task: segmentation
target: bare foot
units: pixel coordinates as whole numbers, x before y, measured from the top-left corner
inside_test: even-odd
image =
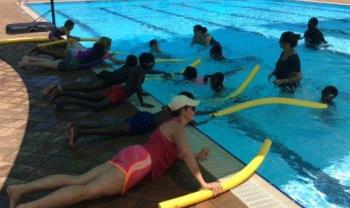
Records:
[[[27,55],[25,55],[24,57],[23,55],[22,61],[24,61],[29,62],[29,58],[31,58]]]
[[[28,63],[29,62],[23,59],[19,62],[18,61],[18,66],[19,68],[23,68],[23,67],[27,66]]]
[[[52,92],[53,90],[57,88],[57,86],[55,85],[50,85],[44,89],[43,92],[44,96],[49,96]]]
[[[7,188],[7,193],[9,197],[10,201],[10,208],[16,208],[17,204],[20,199],[20,198],[23,193],[19,190],[21,190],[19,186],[20,185],[12,185]]]
[[[65,137],[68,144],[69,140],[70,134],[70,129],[74,127],[74,125],[75,127],[74,122],[69,122],[67,125],[65,133]]]
[[[76,129],[73,125],[68,131],[69,131],[68,134],[68,144],[70,148],[75,148],[75,142],[77,138],[77,134]]]

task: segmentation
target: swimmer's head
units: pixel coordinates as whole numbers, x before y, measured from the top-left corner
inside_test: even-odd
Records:
[[[288,31],[283,33],[282,33],[279,41],[280,45],[280,47],[284,49],[289,48],[293,48],[297,46],[298,40],[302,39],[301,38],[300,34],[296,34],[290,31]]]
[[[202,34],[204,34],[208,32],[208,29],[205,27],[201,27],[200,30]]]
[[[195,25],[193,28],[194,35],[196,35],[200,34],[200,33],[202,26],[200,25]]]
[[[98,42],[102,44],[106,49],[106,50],[110,50],[112,42],[112,39],[107,37],[101,37]]]
[[[74,27],[75,23],[71,20],[67,20],[66,22],[65,20],[64,26],[67,30],[71,31]]]
[[[328,86],[324,88],[321,93],[321,100],[323,103],[327,103],[327,104],[331,103],[334,98],[337,97],[338,93],[338,89],[334,86]]]
[[[318,19],[316,17],[312,17],[308,22],[308,27],[309,29],[313,29],[317,27],[318,23]]]
[[[128,67],[136,67],[138,64],[138,60],[136,56],[134,55],[128,55],[126,59],[125,65]]]
[[[214,44],[211,49],[210,52],[211,59],[212,57],[215,60],[220,60],[224,59],[222,52],[222,48],[220,44]]]
[[[149,43],[149,45],[152,51],[153,50],[159,50],[159,48],[158,43],[156,39],[152,39]]]
[[[224,78],[224,74],[220,72],[217,72],[213,74],[210,79],[210,83],[211,89],[215,91],[216,92],[220,92],[223,88]]]
[[[184,72],[183,73],[183,77],[187,80],[194,81],[197,77],[197,70],[196,68],[191,66],[187,66]]]

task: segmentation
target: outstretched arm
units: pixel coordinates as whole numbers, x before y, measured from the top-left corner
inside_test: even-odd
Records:
[[[192,153],[188,145],[187,141],[187,137],[184,129],[178,124],[177,123],[178,126],[174,128],[174,130],[173,139],[180,152],[180,157],[184,160],[187,167],[190,171],[201,187],[207,189],[212,189],[216,195],[218,192],[219,194],[222,189],[221,185],[219,183],[215,182],[211,183],[207,183],[204,179],[200,171],[198,164],[196,160],[195,154]]]

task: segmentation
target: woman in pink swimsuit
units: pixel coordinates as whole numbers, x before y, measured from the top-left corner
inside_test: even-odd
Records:
[[[188,146],[186,133],[184,127],[192,120],[195,113],[195,108],[200,102],[183,95],[178,95],[173,98],[168,106],[171,109],[172,117],[159,126],[153,133],[147,143],[143,145],[134,145],[124,148],[109,161],[96,167],[84,174],[76,176],[61,174],[45,177],[28,183],[9,186],[7,190],[10,198],[10,208],[22,208],[43,207],[47,208],[61,206],[66,206],[77,203],[84,200],[89,200],[99,198],[105,196],[124,193],[147,175],[150,175],[152,179],[158,178],[172,166],[176,160],[183,159],[190,171],[202,188],[213,190],[215,194],[221,193],[222,188],[219,182],[207,183],[203,178],[196,160],[209,156],[209,151],[206,147],[199,153],[193,154]],[[34,192],[48,190],[50,189],[57,189],[56,191],[44,197],[28,203],[17,205],[20,198],[24,195]]]

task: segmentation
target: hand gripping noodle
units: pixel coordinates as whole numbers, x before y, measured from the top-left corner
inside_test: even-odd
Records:
[[[46,47],[60,44],[68,42],[72,43],[78,41],[73,38],[71,38],[69,39],[59,40],[50,42],[48,43],[38,44],[37,48],[38,47]],[[80,41],[91,41],[93,42],[99,40],[95,38],[80,38]]]
[[[0,45],[15,44],[19,43],[23,43],[40,42],[45,42],[50,41],[48,37],[46,36],[40,36],[42,37],[38,36],[40,37],[26,37],[16,38],[12,38],[8,39],[0,40]]]
[[[247,166],[237,173],[220,180],[222,188],[223,188],[223,193],[239,185],[251,177],[254,173],[260,166],[264,160],[269,150],[272,143],[270,139],[265,139],[258,154],[251,160]],[[185,195],[180,197],[165,201],[159,203],[158,206],[160,208],[174,208],[185,207],[207,200],[215,196],[211,190],[203,189],[196,192]]]
[[[263,105],[278,104],[292,105],[297,106],[311,108],[320,109],[324,109],[328,108],[328,105],[326,104],[315,102],[297,99],[287,98],[271,97],[273,98],[266,98],[258,99],[234,105],[230,107],[216,112],[211,115],[215,117],[223,116],[237,112],[243,110]]]

